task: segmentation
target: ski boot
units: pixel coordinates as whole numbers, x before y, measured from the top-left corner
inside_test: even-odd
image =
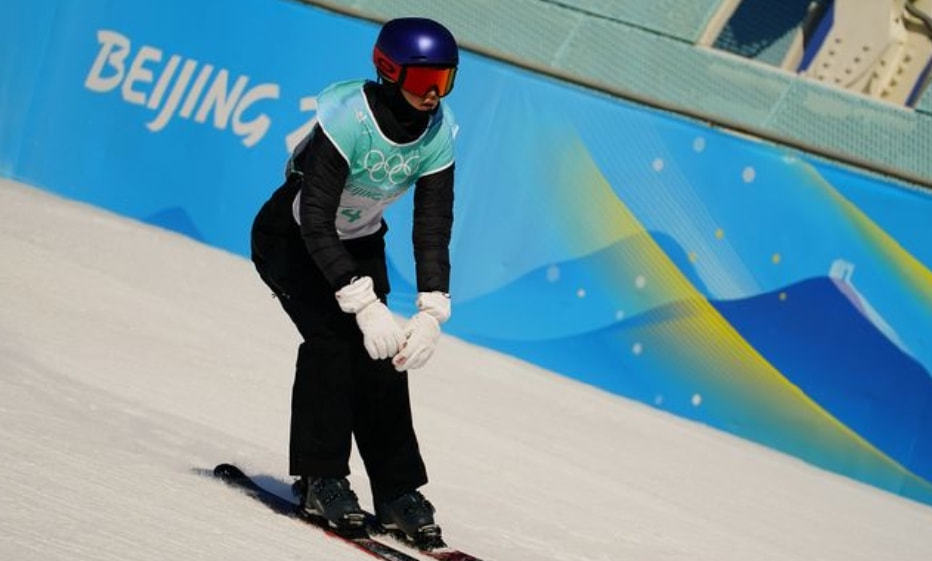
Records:
[[[433,515],[435,510],[432,504],[418,491],[411,491],[386,502],[376,502],[376,515],[378,522],[386,531],[404,541],[422,550],[430,550],[445,547],[441,534],[441,529],[434,521]]]
[[[359,505],[357,496],[351,489],[348,480],[344,478],[314,478],[302,477],[294,485],[294,490],[300,498],[300,507],[303,515],[323,520],[331,528],[340,533],[349,535],[365,531],[366,515]]]

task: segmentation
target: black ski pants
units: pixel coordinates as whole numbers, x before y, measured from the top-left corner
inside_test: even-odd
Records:
[[[388,360],[371,360],[363,345],[361,333],[352,314],[343,313],[336,302],[333,289],[312,260],[301,239],[298,226],[291,220],[291,228],[272,233],[252,228],[252,257],[260,277],[270,287],[304,339],[298,351],[291,407],[290,469],[292,475],[342,477],[349,474],[349,460],[353,435],[365,465],[375,501],[389,499],[424,485],[428,479],[413,427],[406,373],[398,373]],[[344,245],[354,257],[361,273],[372,277],[379,297],[384,301],[389,290],[385,259],[383,231],[365,238],[345,241]]]

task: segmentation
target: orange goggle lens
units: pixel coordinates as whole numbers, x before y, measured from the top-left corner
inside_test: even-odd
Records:
[[[403,81],[400,87],[413,94],[422,97],[427,95],[430,90],[436,89],[437,95],[442,97],[450,93],[453,87],[456,71],[455,67],[409,66],[405,68]]]

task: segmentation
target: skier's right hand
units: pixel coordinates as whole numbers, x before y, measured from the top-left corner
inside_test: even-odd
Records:
[[[391,358],[396,354],[405,340],[405,333],[395,320],[388,308],[379,300],[374,291],[372,277],[364,276],[355,279],[349,284],[336,292],[336,298],[340,307],[344,312],[355,314],[357,323],[363,335],[364,345],[369,355],[373,360]]]

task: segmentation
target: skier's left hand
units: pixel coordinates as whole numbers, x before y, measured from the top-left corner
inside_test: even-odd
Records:
[[[432,355],[441,334],[439,324],[435,318],[426,312],[418,312],[404,325],[405,340],[400,351],[396,354],[392,361],[397,371],[401,372],[422,367]]]
[[[392,361],[395,367],[399,372],[422,367],[432,355],[439,339],[441,332],[440,325],[450,317],[451,311],[450,299],[449,295],[439,292],[427,292],[418,294],[417,305],[420,311],[411,318],[404,327],[405,341],[401,349]]]

